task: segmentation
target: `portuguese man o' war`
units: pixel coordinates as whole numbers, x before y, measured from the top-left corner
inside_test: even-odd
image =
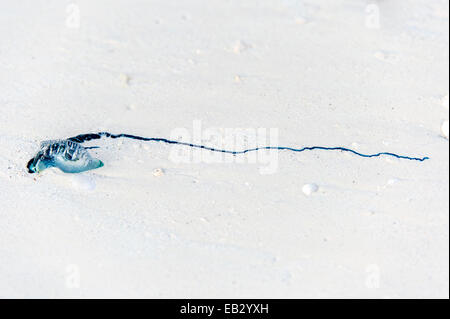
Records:
[[[41,150],[27,163],[28,173],[38,173],[50,167],[56,167],[66,173],[77,173],[101,167],[104,165],[102,161],[95,159],[86,151],[94,147],[83,147],[80,143],[74,142],[69,139],[67,140],[58,140],[46,141],[41,143]]]
[[[363,154],[351,149],[343,147],[331,147],[315,146],[298,148],[271,146],[260,147],[238,151],[219,149],[206,146],[171,140],[163,138],[149,138],[126,134],[118,134],[116,135],[106,132],[95,133],[83,134],[63,140],[54,140],[42,142],[40,151],[28,162],[27,167],[29,173],[39,173],[48,168],[55,167],[66,173],[79,173],[104,166],[103,161],[93,158],[87,150],[99,147],[84,147],[82,143],[92,140],[101,139],[102,137],[113,138],[126,138],[144,141],[162,142],[168,144],[179,145],[211,151],[235,155],[244,154],[251,152],[262,150],[286,150],[294,152],[301,152],[311,150],[325,150],[329,151],[336,150],[353,153],[358,156],[367,158],[378,157],[383,155],[397,158],[423,162],[430,157],[411,157],[387,152],[383,152],[372,154]]]

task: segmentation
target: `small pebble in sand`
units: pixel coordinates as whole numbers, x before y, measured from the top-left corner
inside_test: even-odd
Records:
[[[130,77],[126,74],[122,74],[124,73],[120,74],[120,81],[122,86],[127,86],[129,85]]]
[[[441,127],[441,131],[443,136],[447,139],[449,139],[449,120],[445,120],[442,124]]]
[[[313,183],[309,183],[311,184],[305,184],[302,189],[303,193],[308,196],[309,196],[314,193],[318,191],[319,188],[317,184]]]
[[[152,173],[155,177],[159,177],[163,176],[165,172],[164,171],[162,168],[157,168],[155,169],[154,169]]]

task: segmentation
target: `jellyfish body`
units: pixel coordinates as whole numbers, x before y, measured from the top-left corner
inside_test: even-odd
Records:
[[[80,144],[69,140],[55,140],[53,141],[48,141],[41,143],[41,148],[34,158],[30,159],[27,165],[28,171],[30,173],[39,173],[48,168],[55,167],[66,173],[78,173],[102,167],[104,165],[102,161],[94,158],[88,153],[88,148],[84,147]]]

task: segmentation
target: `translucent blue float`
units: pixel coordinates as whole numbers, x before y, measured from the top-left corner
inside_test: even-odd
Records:
[[[79,143],[68,140],[56,140],[52,141],[46,141],[41,143],[41,148],[34,158],[29,161],[27,167],[29,173],[39,173],[50,167],[56,167],[66,173],[78,173],[98,168],[104,166],[103,162],[92,157],[88,152],[88,148],[84,147]]]

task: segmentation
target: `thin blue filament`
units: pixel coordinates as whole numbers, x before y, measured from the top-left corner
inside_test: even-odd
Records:
[[[152,141],[175,145],[181,145],[193,148],[203,149],[209,151],[237,155],[263,150],[284,150],[301,153],[300,152],[316,150],[337,151],[349,152],[361,157],[370,158],[383,156],[390,156],[396,158],[422,162],[430,158],[428,157],[412,157],[404,155],[401,155],[389,152],[383,152],[372,154],[364,154],[348,148],[342,147],[335,147],[313,146],[299,148],[272,146],[258,147],[239,151],[233,150],[219,149],[202,145],[200,145],[161,138],[150,138],[126,134],[113,134],[106,132],[100,132],[98,133],[84,134],[69,138],[68,140],[80,143],[91,140],[100,139],[104,136],[110,138],[126,138],[144,141]]]

